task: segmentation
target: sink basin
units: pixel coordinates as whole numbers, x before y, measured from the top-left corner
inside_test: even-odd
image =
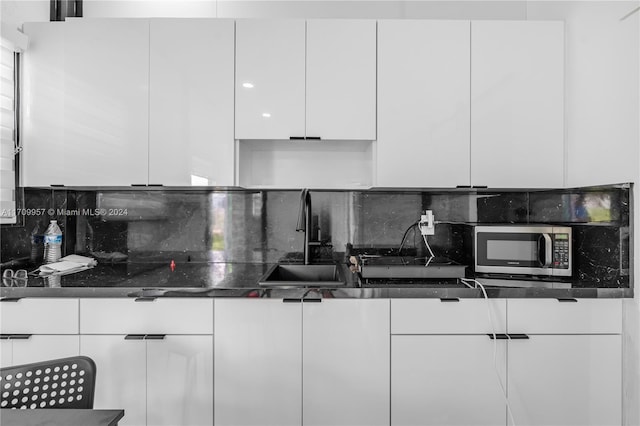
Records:
[[[342,269],[337,265],[289,265],[279,264],[271,267],[260,279],[259,285],[264,286],[296,286],[301,287],[312,286],[329,287],[346,285],[346,281],[342,275]]]

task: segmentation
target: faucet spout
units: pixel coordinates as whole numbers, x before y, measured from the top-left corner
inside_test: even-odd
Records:
[[[300,205],[298,215],[298,220],[296,228],[296,232],[304,232],[304,239],[303,252],[304,264],[306,265],[310,264],[310,253],[309,246],[310,234],[312,226],[311,205],[311,196],[309,190],[306,188],[301,191],[300,198]]]

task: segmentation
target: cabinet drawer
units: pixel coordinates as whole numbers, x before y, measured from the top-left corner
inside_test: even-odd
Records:
[[[24,298],[11,302],[0,302],[0,316],[1,320],[0,333],[5,334],[78,334],[78,299],[60,298]]]
[[[618,299],[577,299],[577,301],[560,301],[556,299],[509,299],[508,304],[508,333],[543,334],[583,334],[606,333],[620,334],[622,329],[622,301]]]
[[[80,334],[213,334],[213,299],[209,298],[194,299],[182,298],[178,299],[160,298],[150,301],[141,301],[137,302],[133,299],[80,299]]]
[[[489,316],[489,306],[491,306],[491,314],[496,333],[506,333],[506,299],[491,299],[488,305],[485,299],[459,299],[459,301],[444,301],[440,299],[393,299],[391,303],[391,334],[482,334],[491,333],[493,329]]]

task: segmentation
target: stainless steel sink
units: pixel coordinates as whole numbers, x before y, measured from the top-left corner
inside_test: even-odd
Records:
[[[271,286],[304,287],[308,286],[321,287],[327,287],[342,286],[346,284],[341,268],[337,265],[301,265],[279,264],[271,267],[260,279],[259,285],[264,286]]]

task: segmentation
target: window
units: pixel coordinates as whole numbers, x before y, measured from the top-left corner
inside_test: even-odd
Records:
[[[0,40],[0,224],[16,223],[16,178],[15,155],[17,151],[17,142],[16,88],[17,82],[16,69],[17,55],[12,42],[3,37]]]

